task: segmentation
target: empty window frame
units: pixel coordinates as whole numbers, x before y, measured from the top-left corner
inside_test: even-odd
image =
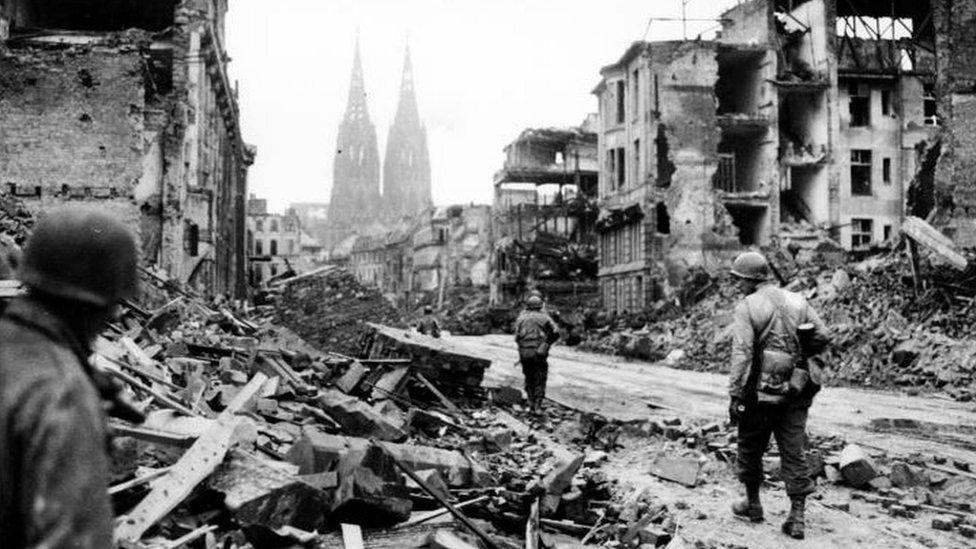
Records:
[[[853,83],[848,86],[849,101],[850,127],[861,127],[870,125],[870,87],[864,84]]]
[[[873,231],[873,219],[852,218],[851,223],[851,248],[854,250],[862,250],[867,249],[871,246]]]
[[[255,222],[255,226],[256,232],[263,232],[264,230],[264,220],[260,218],[257,218]]]
[[[254,251],[255,255],[259,255],[257,256],[263,255],[263,241],[260,239],[256,239],[255,242],[255,247]]]
[[[269,253],[271,256],[275,256],[279,253],[278,252],[277,240],[273,239],[271,240],[270,241],[269,249]]]
[[[625,84],[623,80],[618,80],[616,83],[616,123],[621,124],[625,122]]]
[[[851,180],[851,194],[857,196],[870,196],[872,193],[872,150],[852,149],[851,154],[850,174]]]
[[[891,183],[891,158],[883,158],[882,169],[882,179],[884,183]]]
[[[616,173],[617,186],[621,188],[624,186],[627,172],[626,169],[626,149],[622,147],[616,149],[617,160],[616,161],[617,175]]]
[[[278,232],[279,228],[278,222],[277,219],[272,219],[270,222],[270,232]]]
[[[633,152],[634,160],[633,164],[634,174],[634,184],[638,186],[641,182],[643,177],[642,170],[641,158],[640,139],[635,139],[633,143]]]
[[[608,190],[611,191],[615,190],[617,186],[616,179],[616,150],[611,148],[606,150],[606,159]]]
[[[636,120],[639,112],[639,70],[635,69],[632,74],[632,119]]]
[[[892,103],[892,99],[893,95],[892,90],[884,89],[880,91],[881,95],[881,112],[883,116],[894,116],[894,112]]]
[[[883,227],[883,240],[886,242],[891,240],[892,232],[892,225],[886,223]]]
[[[937,107],[937,101],[935,95],[935,89],[934,84],[923,84],[923,107],[924,125],[937,126],[939,125],[939,117]]]

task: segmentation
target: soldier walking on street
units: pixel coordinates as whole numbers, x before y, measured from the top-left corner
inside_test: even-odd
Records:
[[[440,338],[440,327],[434,314],[433,308],[430,306],[425,306],[424,311],[424,315],[418,324],[417,327],[418,332],[436,338]]]
[[[134,297],[137,291],[137,252],[134,237],[120,221],[97,210],[76,207],[51,211],[41,219],[28,242],[18,274],[28,293],[12,302],[0,318],[0,541],[2,546],[90,549],[113,547],[112,512],[108,493],[109,465],[102,397],[106,397],[106,384],[94,381],[97,376],[88,361],[94,339],[115,316],[119,300]]]
[[[519,349],[519,355],[525,380],[525,389],[530,406],[533,411],[538,411],[544,402],[548,370],[548,355],[550,346],[559,338],[559,328],[549,315],[542,311],[543,301],[539,295],[531,295],[526,302],[526,308],[515,321],[515,339]]]
[[[732,331],[733,338],[730,379],[730,420],[738,425],[738,473],[746,489],[746,500],[733,505],[733,514],[760,523],[764,518],[759,495],[763,476],[763,456],[772,434],[776,439],[787,493],[791,501],[791,509],[782,531],[797,540],[804,537],[806,497],[815,489],[809,472],[804,451],[808,410],[820,382],[819,368],[812,358],[826,347],[827,333],[825,325],[803,296],[766,283],[769,277],[769,266],[764,256],[756,252],[745,252],[735,260],[732,270],[746,296],[735,309]]]

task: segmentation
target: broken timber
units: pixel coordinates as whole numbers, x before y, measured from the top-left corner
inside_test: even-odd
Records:
[[[439,338],[432,338],[416,332],[370,323],[374,337],[370,338],[360,355],[375,359],[392,359],[408,357],[412,358],[411,369],[422,375],[444,394],[450,396],[463,396],[480,391],[485,371],[491,364],[491,360],[470,354],[470,351],[452,341]]]
[[[137,541],[150,527],[169,513],[192,492],[194,488],[215,470],[220,465],[230,446],[234,432],[241,420],[235,414],[245,408],[268,379],[263,373],[257,373],[217,418],[215,424],[208,432],[201,436],[170,470],[169,474],[160,480],[147,495],[129,514],[118,518],[116,524],[116,539],[124,541]]]
[[[919,244],[927,248],[958,270],[965,270],[968,265],[967,259],[955,249],[951,240],[920,218],[912,216],[907,216],[902,223],[901,232]]]

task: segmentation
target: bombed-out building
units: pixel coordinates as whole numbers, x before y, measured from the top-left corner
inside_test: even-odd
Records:
[[[241,137],[236,91],[227,74],[228,55],[223,46],[226,0],[160,0],[139,3],[117,0],[54,2],[46,0],[0,0],[0,184],[36,212],[65,201],[95,202],[116,211],[139,233],[143,263],[158,267],[173,279],[208,292],[243,296],[247,292],[245,239],[247,170],[255,155]]]
[[[952,167],[969,162],[946,150],[973,146],[959,128],[967,126],[960,116],[971,99],[972,72],[945,70],[959,64],[959,46],[972,42],[959,25],[973,18],[972,2],[817,0],[755,0],[740,3],[721,15],[721,30],[713,40],[655,41],[634,43],[616,63],[603,68],[595,93],[600,107],[599,155],[600,171],[600,277],[605,307],[611,310],[638,310],[664,295],[693,267],[720,268],[737,249],[779,243],[803,248],[828,240],[851,251],[894,242],[904,216],[934,213],[953,218],[946,232],[976,234],[965,210],[958,202],[961,173]]]
[[[501,169],[495,174],[491,229],[493,243],[490,279],[492,302],[498,304],[520,300],[527,288],[538,288],[548,297],[567,295],[579,296],[596,293],[596,236],[594,229],[597,217],[597,117],[591,114],[579,128],[532,128],[524,130],[516,139],[504,148],[505,160]]]
[[[268,212],[267,199],[259,199],[252,194],[247,203],[248,215],[247,246],[249,257],[249,282],[254,287],[259,287],[277,276],[296,272],[300,267],[303,254],[302,245],[302,227],[298,214],[292,209],[288,209],[282,214]]]

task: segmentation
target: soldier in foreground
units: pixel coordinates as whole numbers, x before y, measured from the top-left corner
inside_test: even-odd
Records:
[[[541,296],[533,294],[526,300],[526,309],[518,317],[515,322],[514,332],[525,381],[525,391],[532,411],[538,411],[544,402],[548,370],[548,355],[550,346],[559,338],[559,328],[549,315],[542,311],[543,303]]]
[[[51,211],[39,222],[27,244],[17,276],[27,288],[27,295],[14,300],[0,319],[0,538],[2,546],[91,549],[112,547],[112,513],[107,488],[109,476],[105,417],[93,370],[88,361],[94,339],[115,315],[119,299],[134,297],[137,291],[137,252],[134,237],[120,221],[98,210],[74,207]]]
[[[791,502],[790,512],[782,528],[783,532],[797,540],[805,536],[805,499],[815,489],[804,455],[808,409],[821,381],[815,362],[805,360],[821,352],[827,343],[827,331],[825,325],[803,296],[766,283],[769,277],[769,266],[763,255],[746,251],[735,260],[732,271],[746,297],[736,307],[733,321],[730,384],[730,420],[738,425],[738,475],[746,489],[746,499],[733,505],[733,514],[757,522],[765,520],[759,494],[763,478],[762,459],[771,435],[775,436],[781,458],[781,468]]]

